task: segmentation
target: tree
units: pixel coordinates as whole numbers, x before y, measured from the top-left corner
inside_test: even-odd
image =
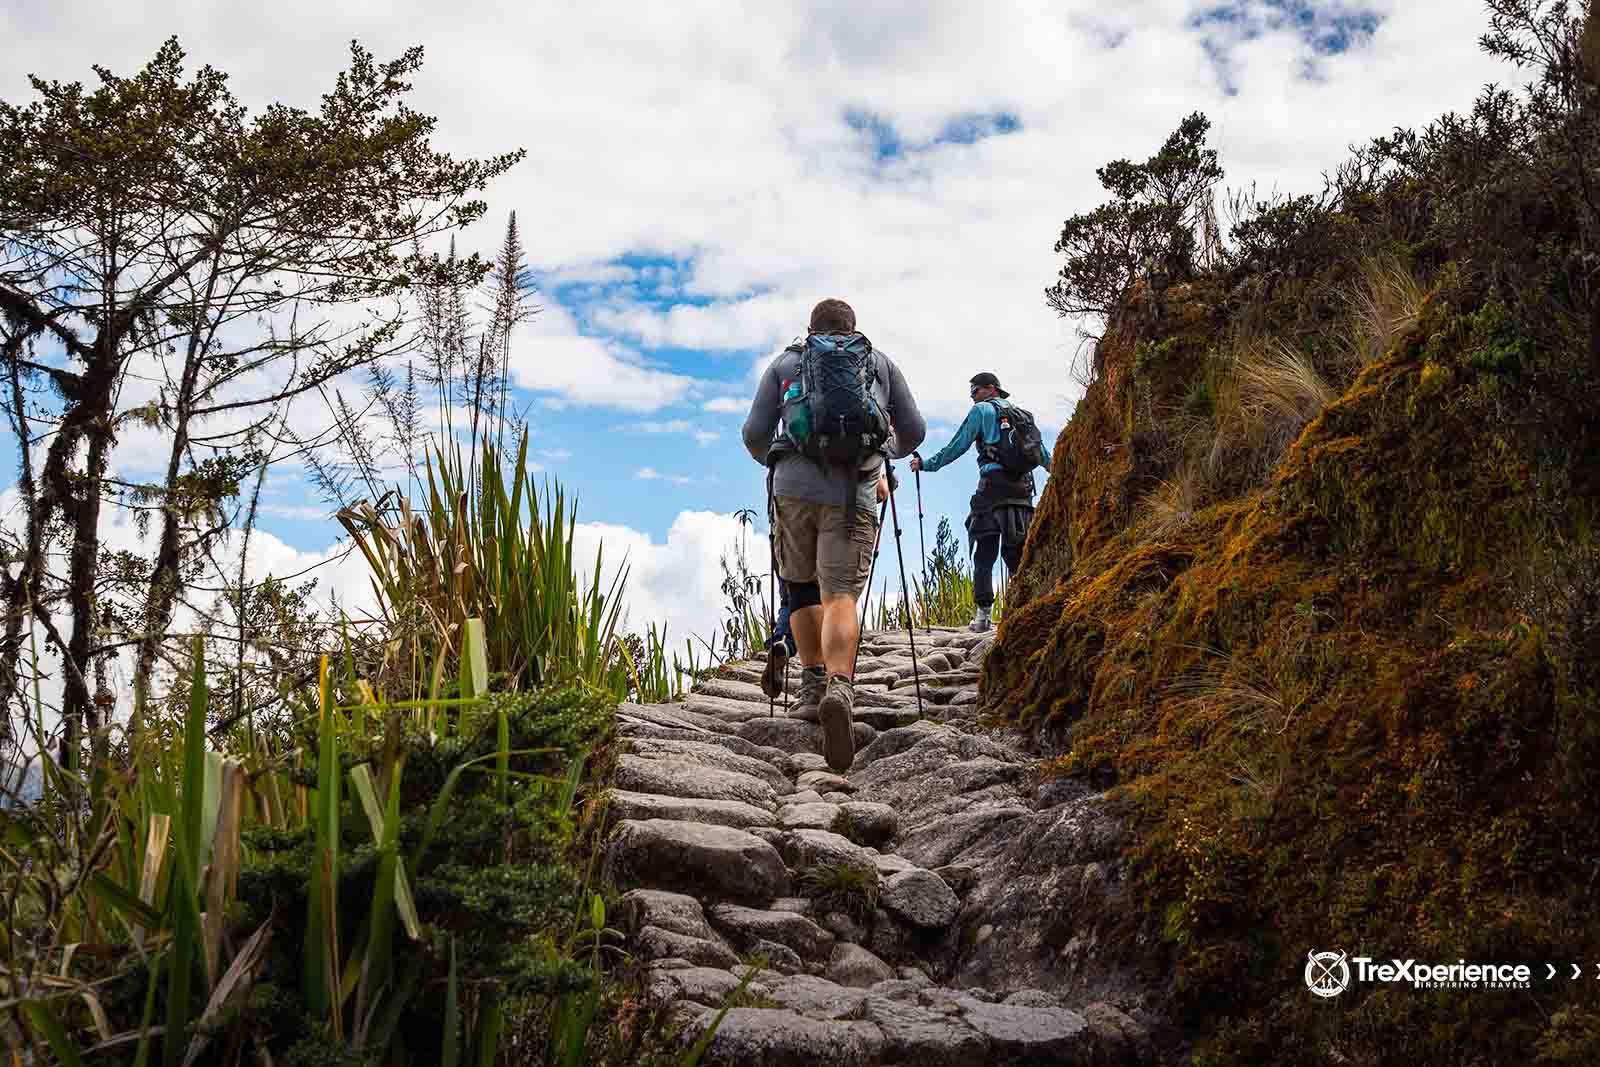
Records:
[[[1091,211],[1067,219],[1053,250],[1067,256],[1055,284],[1045,291],[1046,301],[1063,316],[1108,315],[1117,308],[1140,270],[1174,280],[1192,273],[1200,242],[1196,235],[1209,221],[1210,192],[1223,175],[1215,150],[1204,146],[1210,122],[1198,111],[1185,118],[1156,154],[1141,164],[1117,159],[1096,170],[1101,184],[1114,198]]]
[[[486,206],[472,197],[522,156],[521,152],[462,162],[430,147],[435,120],[406,107],[407,80],[423,62],[420,47],[384,63],[353,42],[350,63],[314,112],[275,103],[253,117],[231,94],[224,74],[208,66],[184,78],[184,53],[173,38],[132,78],[96,66],[97,87],[31,79],[36,99],[26,105],[0,104],[0,366],[7,376],[8,412],[20,445],[19,484],[27,508],[14,563],[2,577],[8,619],[0,648],[0,700],[17,696],[17,664],[25,622],[36,619],[63,657],[66,751],[76,753],[75,727],[93,708],[87,680],[96,657],[121,644],[136,644],[135,716],[141,705],[187,571],[205,559],[232,525],[227,508],[250,473],[277,457],[270,446],[274,425],[287,428],[293,403],[399,351],[408,341],[402,295],[409,289],[475,284],[489,269],[480,259],[423,254],[422,242],[479,218]],[[152,557],[122,560],[111,576],[102,573],[101,519],[105,502],[160,525]],[[164,444],[159,480],[131,484],[108,477],[110,454],[121,433],[157,429]],[[46,560],[60,541],[68,552],[66,579],[52,578]],[[63,600],[70,606],[71,638],[57,634],[51,610]],[[317,449],[326,436],[299,434],[292,454]],[[115,632],[100,632],[96,609]]]

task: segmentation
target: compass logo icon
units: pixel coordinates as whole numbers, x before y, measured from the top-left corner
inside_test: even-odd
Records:
[[[1330,998],[1337,996],[1348,987],[1351,977],[1346,953],[1326,951],[1309,952],[1303,978],[1311,992],[1319,997]]]

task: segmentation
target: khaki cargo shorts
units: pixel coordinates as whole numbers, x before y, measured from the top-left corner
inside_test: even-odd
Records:
[[[869,509],[858,509],[853,530],[847,532],[845,509],[840,505],[828,505],[779,496],[776,501],[780,576],[787,582],[802,583],[817,582],[823,594],[843,594],[858,598],[867,583],[875,541],[877,515]]]

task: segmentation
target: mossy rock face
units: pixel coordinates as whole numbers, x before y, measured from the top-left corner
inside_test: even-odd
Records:
[[[1139,375],[1130,372],[1139,339],[1115,323],[1105,336],[1109,362],[1062,435],[1023,564],[1030,597],[1009,613],[983,674],[984,705],[1023,724],[1071,739],[1057,769],[1115,780],[1138,830],[1130,858],[1147,937],[1167,943],[1174,957],[1173,1007],[1205,1037],[1197,1063],[1280,1062],[1285,1048],[1309,1048],[1307,1062],[1368,1053],[1442,1063],[1470,1049],[1494,1062],[1584,1062],[1600,1041],[1600,1026],[1575,989],[1440,991],[1366,985],[1329,1004],[1304,995],[1305,953],[1323,949],[1430,962],[1505,962],[1597,958],[1600,929],[1586,895],[1600,838],[1600,680],[1534,590],[1600,588],[1575,560],[1600,560],[1593,481],[1575,458],[1574,430],[1543,427],[1528,412],[1570,412],[1582,397],[1551,398],[1538,351],[1514,336],[1500,310],[1439,291],[1426,301],[1415,327],[1372,362],[1293,442],[1269,484],[1200,510],[1183,528],[1154,539],[1136,526],[1118,485],[1140,476],[1133,437],[1159,429],[1139,420],[1138,382],[1161,386],[1171,407],[1181,407],[1187,378],[1148,349]]]

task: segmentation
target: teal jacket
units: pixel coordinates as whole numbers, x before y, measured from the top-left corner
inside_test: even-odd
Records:
[[[939,470],[962,456],[976,441],[989,446],[999,441],[1000,432],[997,405],[1011,406],[1005,399],[996,398],[975,403],[958,429],[952,441],[934,455],[923,459],[921,468],[930,472]],[[981,448],[978,462],[980,475],[998,472],[1003,469],[999,463],[983,463]],[[1038,462],[1048,470],[1051,460],[1050,451],[1041,444]]]

